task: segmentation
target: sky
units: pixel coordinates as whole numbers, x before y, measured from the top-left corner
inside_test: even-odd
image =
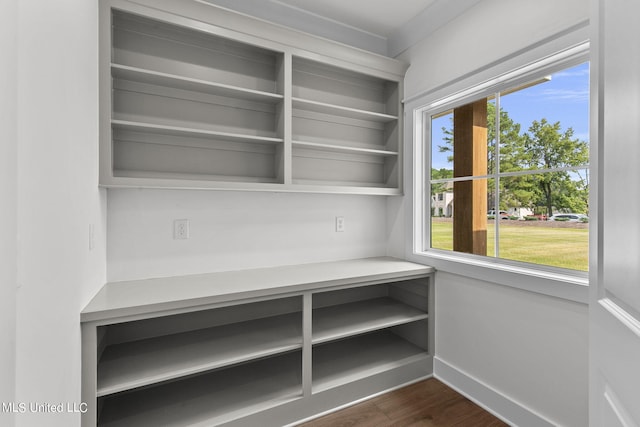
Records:
[[[584,63],[551,75],[551,80],[539,84],[501,97],[501,108],[508,113],[510,118],[521,124],[521,133],[526,132],[533,121],[545,118],[550,124],[559,121],[563,132],[570,126],[574,131],[574,137],[584,141],[589,141],[589,63]],[[433,134],[432,167],[438,169],[443,168],[452,169],[452,164],[447,161],[447,153],[439,153],[437,147],[442,139],[441,127],[451,128],[450,114],[433,120]]]

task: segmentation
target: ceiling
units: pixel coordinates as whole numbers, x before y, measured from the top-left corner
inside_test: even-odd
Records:
[[[317,0],[199,0],[285,26],[384,55],[394,57],[482,0]]]
[[[435,0],[403,0],[397,1],[379,0],[274,0],[273,1],[290,7],[294,7],[305,11],[379,36],[388,37],[417,15],[435,2]]]

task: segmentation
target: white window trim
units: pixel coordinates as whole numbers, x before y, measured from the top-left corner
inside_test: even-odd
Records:
[[[447,85],[405,100],[405,134],[407,139],[412,138],[405,146],[414,152],[404,157],[408,160],[404,169],[413,175],[406,180],[406,194],[411,196],[409,212],[412,218],[407,217],[408,244],[405,256],[412,261],[434,266],[438,270],[469,277],[479,280],[544,294],[582,303],[588,303],[588,273],[510,261],[497,258],[484,257],[434,249],[423,250],[423,243],[429,232],[429,223],[425,217],[430,212],[422,208],[431,199],[426,186],[425,167],[430,164],[430,151],[425,149],[423,142],[431,124],[424,117],[474,100],[505,89],[505,84],[512,87],[530,81],[533,77],[558,71],[589,60],[589,45],[583,31],[578,31],[529,50],[525,53],[506,58],[498,64]]]

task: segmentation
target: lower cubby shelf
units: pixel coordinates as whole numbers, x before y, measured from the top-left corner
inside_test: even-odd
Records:
[[[107,427],[128,427],[187,426],[207,426],[218,425],[242,416],[271,408],[302,397],[301,360],[301,350],[287,354],[261,360],[189,378],[135,391],[118,394],[101,399],[102,408],[97,425]]]
[[[317,393],[346,384],[386,371],[401,367],[401,366],[421,360],[427,360],[428,355],[425,349],[413,344],[389,330],[385,330],[356,337],[316,346],[313,350],[313,392]]]
[[[301,312],[284,315],[158,337],[119,344],[107,347],[100,360],[98,368],[98,397],[180,377],[298,349],[302,348]]]
[[[314,311],[313,320],[313,328],[312,343],[317,344],[350,336],[369,332],[389,327],[424,319],[428,317],[427,313],[416,308],[407,305],[390,298],[377,298],[373,299],[320,308]]]

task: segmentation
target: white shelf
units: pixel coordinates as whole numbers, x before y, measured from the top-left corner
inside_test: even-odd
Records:
[[[369,300],[320,308],[313,311],[313,326],[312,343],[317,344],[378,330],[428,318],[427,313],[390,298],[377,298]]]
[[[393,151],[370,148],[353,147],[349,146],[332,144],[301,141],[293,141],[292,144],[295,147],[299,147],[315,149],[340,153],[351,153],[385,157],[398,156],[397,152]]]
[[[426,360],[428,356],[427,352],[392,333],[387,331],[383,331],[317,346],[313,350],[313,392],[316,393],[356,381],[385,371],[390,370],[421,360]]]
[[[361,120],[374,121],[384,123],[398,120],[397,116],[376,112],[347,107],[311,100],[294,97],[292,98],[293,108],[296,108],[314,112]]]
[[[241,99],[249,101],[254,101],[272,103],[277,103],[283,100],[283,95],[234,86],[192,78],[119,64],[111,64],[112,77],[120,79],[191,91]]]
[[[240,415],[244,416],[286,403],[302,397],[300,369],[301,362],[300,351],[291,354],[271,358],[216,372],[129,393],[120,394],[106,399],[98,425],[102,427],[125,427],[188,426],[209,426],[216,425],[232,420]]]
[[[137,341],[107,347],[99,363],[98,374],[98,397],[227,366],[298,349],[302,347],[301,326],[301,314],[296,313],[257,320]]]
[[[135,131],[142,132],[156,133],[166,135],[190,136],[201,137],[212,137],[232,141],[256,143],[260,143],[275,144],[284,142],[282,138],[269,137],[253,135],[224,132],[188,127],[147,123],[125,120],[115,119],[111,121],[113,127]]]
[[[118,169],[114,169],[114,177],[132,178],[138,180],[154,180],[158,182],[161,180],[168,182],[165,188],[175,188],[175,181],[191,181],[195,182],[202,181],[217,182],[221,183],[221,187],[226,183],[245,183],[247,182],[259,184],[278,184],[279,182],[276,178],[254,177],[234,176],[210,174],[180,173],[132,170]],[[143,187],[147,186],[154,187],[150,184],[144,185],[135,185],[136,181],[130,181],[132,187],[140,186]],[[163,188],[163,185],[157,185],[158,188]]]

